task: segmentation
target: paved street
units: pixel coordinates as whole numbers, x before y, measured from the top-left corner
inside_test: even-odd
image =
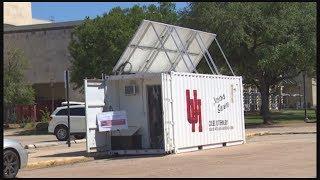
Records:
[[[279,135],[259,136],[248,139],[247,144],[243,145],[186,153],[181,154],[157,157],[141,157],[133,158],[133,157],[97,160],[89,162],[34,170],[27,169],[20,171],[17,177],[70,177],[74,178],[85,177],[316,177],[316,134],[301,134],[299,135]]]
[[[316,130],[316,124],[314,123],[308,123],[301,122],[297,123],[294,123],[278,125],[278,124],[266,126],[266,127],[261,126],[253,128],[252,127],[248,128],[246,128],[246,133],[249,133],[263,131],[269,131],[274,133],[281,132],[315,132]],[[58,141],[55,136],[55,135],[50,134],[42,135],[20,135],[20,131],[23,131],[23,129],[8,129],[10,130],[5,130],[4,133],[5,137],[8,138],[18,140],[24,145],[39,143],[48,142],[58,142]],[[71,136],[71,140],[75,139],[73,138],[75,137]]]
[[[5,130],[4,133],[4,137],[10,139],[18,140],[20,142],[24,145],[35,144],[35,143],[52,142],[58,142],[58,141],[55,135],[51,134],[47,134],[43,135],[42,134],[38,135],[20,135],[21,131],[23,131],[23,129],[11,129],[9,130]],[[71,135],[71,139],[74,139],[73,135],[72,137]]]

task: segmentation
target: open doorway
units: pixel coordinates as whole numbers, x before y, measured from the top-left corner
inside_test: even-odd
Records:
[[[163,130],[162,103],[161,90],[161,86],[159,85],[148,85],[147,88],[148,109],[149,130],[150,138],[150,145],[151,149],[162,149],[164,144],[163,137]]]

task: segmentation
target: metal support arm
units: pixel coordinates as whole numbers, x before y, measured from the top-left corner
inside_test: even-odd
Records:
[[[215,37],[214,39],[216,42],[219,48],[219,49],[221,52],[231,72],[232,72],[233,76],[235,76],[235,74],[232,69],[223,51],[221,47],[218,42],[217,38]]]

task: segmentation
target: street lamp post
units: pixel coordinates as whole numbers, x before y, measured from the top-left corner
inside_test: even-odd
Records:
[[[304,115],[304,121],[306,122],[310,121],[309,120],[307,116],[307,109],[306,94],[306,71],[304,71],[303,74],[303,79],[304,93],[304,112],[305,110]]]

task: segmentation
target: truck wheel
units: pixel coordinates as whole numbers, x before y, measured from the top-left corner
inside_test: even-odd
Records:
[[[58,140],[61,141],[66,141],[68,138],[68,128],[66,126],[62,125],[58,126],[57,126],[55,130],[55,134]]]
[[[77,139],[81,139],[85,138],[85,134],[76,134],[73,136]]]

